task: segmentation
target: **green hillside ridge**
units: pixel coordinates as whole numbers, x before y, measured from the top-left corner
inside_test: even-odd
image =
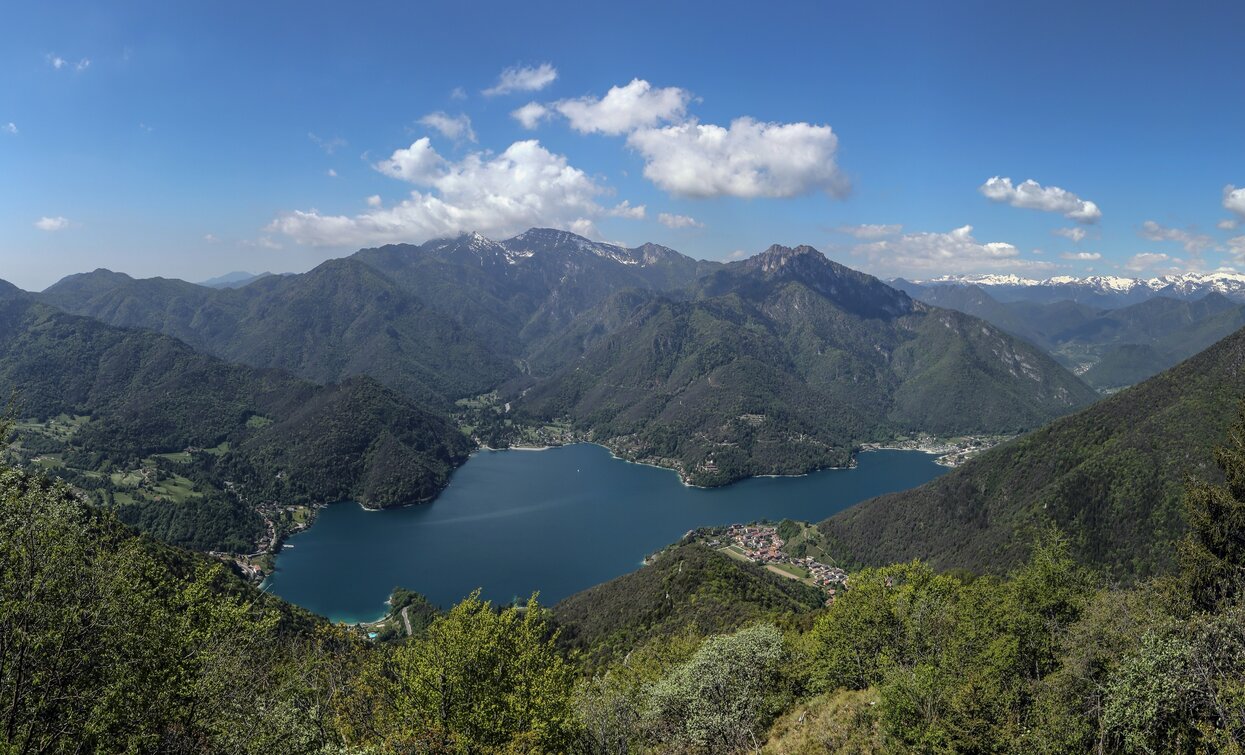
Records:
[[[1068,534],[1075,558],[1124,580],[1172,570],[1175,543],[1184,531],[1179,504],[1186,474],[1198,479],[1214,479],[1209,451],[1224,434],[1237,403],[1245,396],[1245,331],[1238,331],[1200,354],[1163,373],[1016,440],[990,450],[940,478],[915,489],[864,502],[822,523],[822,529],[858,563],[876,565],[920,557],[936,567],[1002,571],[1021,560],[1029,532],[1052,523]]]
[[[0,301],[0,391],[16,397],[18,415],[35,420],[18,432],[19,450],[26,461],[40,460],[98,500],[115,504],[122,519],[141,526],[168,541],[196,548],[249,552],[265,530],[255,509],[269,501],[285,505],[354,499],[375,507],[429,499],[447,483],[451,471],[466,458],[472,444],[440,416],[420,408],[366,377],[322,387],[276,371],[233,365],[199,353],[173,339],[148,332],[110,327],[91,319],[67,315],[22,297]],[[180,481],[183,490],[175,495],[165,480]],[[70,422],[56,421],[61,416],[81,419]]]
[[[571,649],[585,655],[586,662],[595,665],[622,658],[631,648],[689,633],[702,636],[727,632],[762,620],[781,622],[817,609],[825,603],[825,594],[815,588],[772,574],[759,565],[737,561],[704,545],[679,543],[661,552],[645,567],[566,598],[552,608],[553,617],[562,629],[562,641]]]

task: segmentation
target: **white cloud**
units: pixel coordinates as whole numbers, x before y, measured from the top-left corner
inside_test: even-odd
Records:
[[[664,213],[659,213],[657,218],[659,222],[671,229],[698,228],[703,228],[704,224],[689,216],[676,214]]]
[[[378,195],[372,195],[366,198],[366,202],[367,206],[375,208],[382,206],[382,198]]]
[[[16,126],[14,122],[8,122],[2,127],[0,127],[0,130],[2,130],[6,133],[13,135],[15,135],[19,133],[18,127]]]
[[[644,219],[646,214],[646,205],[640,205],[632,206],[628,200],[624,200],[606,213],[610,216],[636,220]]]
[[[322,149],[326,154],[331,155],[338,149],[347,146],[346,140],[337,136],[330,138],[323,138],[309,131],[308,136],[309,140]]]
[[[1092,252],[1066,252],[1059,255],[1063,259],[1073,261],[1095,261],[1099,260],[1103,257],[1100,253]]]
[[[284,234],[301,244],[342,247],[401,241],[417,242],[473,230],[491,236],[507,236],[534,226],[561,227],[596,236],[593,220],[612,213],[598,203],[597,198],[610,192],[582,171],[568,164],[566,157],[549,152],[536,140],[514,142],[500,155],[484,152],[471,153],[458,162],[448,162],[429,147],[424,138],[375,167],[383,173],[430,187],[428,191],[414,190],[406,200],[389,207],[374,206],[355,216],[326,215],[314,210],[285,212],[272,221],[265,231]],[[625,203],[613,210],[637,211]]]
[[[1155,266],[1171,259],[1168,254],[1145,252],[1133,255],[1125,265],[1126,268],[1135,272],[1139,272]]]
[[[1223,207],[1245,218],[1245,187],[1238,188],[1231,184],[1224,186],[1223,193]]]
[[[467,92],[461,87],[455,87],[450,93],[450,97],[452,100],[461,101],[467,99]]]
[[[442,136],[456,141],[463,140],[476,143],[476,135],[472,128],[470,119],[465,113],[452,117],[442,111],[437,111],[424,116],[418,122],[423,125],[438,131]]]
[[[283,248],[281,244],[266,236],[261,236],[256,239],[243,241],[242,244],[245,246],[270,250],[279,250]]]
[[[45,55],[47,61],[54,69],[58,70],[70,68],[77,72],[82,72],[86,70],[90,67],[91,63],[90,59],[85,57],[80,59],[74,63],[58,55],[52,54]]]
[[[389,159],[376,164],[375,169],[393,178],[419,184],[431,184],[441,173],[446,162],[432,147],[429,137],[422,137],[411,144],[410,147],[396,150]]]
[[[557,70],[548,62],[535,67],[510,67],[502,71],[497,82],[493,87],[483,90],[482,94],[488,97],[522,91],[538,91],[550,85],[558,76]]]
[[[548,116],[550,112],[543,104],[532,101],[511,112],[511,116],[517,120],[525,129],[531,130],[536,128],[542,120]]]
[[[603,98],[589,97],[561,100],[552,104],[552,108],[568,119],[572,128],[582,133],[600,133],[614,135],[628,133],[642,127],[653,127],[660,123],[683,119],[691,94],[677,87],[654,89],[648,81],[636,78],[626,85],[612,87]]]
[[[208,234],[204,234],[203,239],[205,242],[212,243],[218,243],[219,241],[218,237],[211,233],[206,233]]]
[[[1138,234],[1143,238],[1153,241],[1170,241],[1181,243],[1189,254],[1199,254],[1214,245],[1214,241],[1209,236],[1185,230],[1165,227],[1152,220],[1146,220]]]
[[[750,255],[744,250],[734,250],[726,256],[726,259],[732,261],[745,259]]]
[[[996,176],[991,178],[979,187],[979,191],[990,200],[997,202],[1005,202],[1014,207],[1061,213],[1067,218],[1082,223],[1091,224],[1097,222],[1101,217],[1101,212],[1096,204],[1061,188],[1052,186],[1044,187],[1031,179],[1014,186],[1010,178]]]
[[[54,232],[64,230],[70,227],[72,221],[62,216],[54,216],[56,217],[43,216],[33,224],[40,230],[48,232]]]
[[[804,123],[764,123],[742,116],[727,127],[692,122],[660,128],[640,129],[629,136],[627,144],[640,152],[645,160],[644,175],[660,188],[676,195],[700,198],[721,196],[786,198],[822,190],[833,196],[845,196],[851,185],[835,163],[837,137],[829,126]]]
[[[871,240],[899,234],[904,227],[899,224],[858,224],[860,225],[839,226],[833,230],[860,239],[866,239]]]
[[[1087,231],[1083,228],[1077,227],[1071,227],[1067,228],[1059,228],[1052,230],[1052,234],[1069,239],[1075,243],[1079,243],[1085,239],[1087,235]]]
[[[1054,267],[1053,263],[1022,258],[1019,249],[1012,244],[1004,242],[979,242],[972,236],[972,225],[965,225],[945,233],[929,232],[910,233],[854,246],[851,250],[852,255],[867,259],[873,269],[886,273],[910,274],[915,273],[951,274],[1008,270],[1046,270]]]
[[[331,168],[326,171],[326,176],[336,178],[338,175],[336,170]]]
[[[1235,229],[1239,226],[1239,221],[1230,218],[1221,220],[1217,223],[1217,228],[1226,231],[1230,231]]]

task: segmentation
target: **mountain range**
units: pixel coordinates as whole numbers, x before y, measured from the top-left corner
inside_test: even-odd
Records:
[[[418,245],[392,245],[364,250],[298,275],[260,277],[239,288],[212,288],[161,278],[138,280],[105,269],[66,278],[34,297],[43,303],[114,326],[155,330],[217,357],[255,367],[283,369],[306,380],[327,384],[366,374],[441,417],[455,414],[455,401],[492,392],[507,409],[495,416],[498,426],[560,423],[627,456],[675,467],[696,484],[720,484],[757,473],[794,473],[847,464],[856,445],[908,433],[1013,432],[1034,427],[1095,398],[1092,390],[1040,350],[975,317],[923,304],[881,281],[832,262],[811,247],[774,247],[748,260],[729,264],[697,261],[661,245],[622,247],[551,229],[534,229],[499,242],[471,233]]]
[[[564,416],[628,456],[673,465],[696,484],[716,484],[755,474],[789,474],[849,463],[851,452],[860,442],[916,432],[945,434],[1011,432],[1033,427],[1093,399],[1093,392],[1041,351],[971,316],[925,305],[874,278],[832,262],[811,247],[772,247],[760,255],[713,270],[674,295],[650,291],[621,293],[576,319],[565,334],[544,348],[542,361],[563,366],[517,393],[518,411],[546,421]]]
[[[1134,278],[1104,275],[1079,277],[1073,276],[1057,276],[1044,279],[1032,279],[1010,274],[945,275],[924,281],[914,281],[918,285],[973,285],[985,287],[1001,300],[1059,301],[1068,300],[1103,306],[1118,306],[1134,303],[1155,296],[1196,299],[1211,293],[1219,293],[1239,301],[1245,301],[1245,274],[1229,272],[1175,274],[1149,278]]]

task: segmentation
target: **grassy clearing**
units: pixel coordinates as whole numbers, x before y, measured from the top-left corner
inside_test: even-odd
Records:
[[[769,564],[765,567],[772,572],[798,580],[808,580],[810,577],[810,573],[807,569],[791,564]]]

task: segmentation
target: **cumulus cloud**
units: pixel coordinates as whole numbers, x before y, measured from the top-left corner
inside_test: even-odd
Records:
[[[1159,253],[1145,252],[1133,255],[1125,265],[1126,268],[1135,272],[1139,272],[1153,267],[1171,259],[1167,254]]]
[[[343,138],[336,136],[329,138],[323,138],[312,132],[308,132],[308,139],[327,154],[332,155],[337,150],[348,145]]]
[[[1238,188],[1231,184],[1224,186],[1223,193],[1223,207],[1245,218],[1245,187]]]
[[[335,169],[330,168],[326,172],[326,176],[336,178],[338,175]]]
[[[557,70],[549,62],[533,67],[519,66],[507,68],[500,74],[497,82],[493,87],[483,90],[482,94],[489,97],[523,91],[538,91],[550,85],[558,76]]]
[[[450,93],[450,97],[452,100],[461,101],[467,99],[467,92],[461,87],[455,87]]]
[[[1165,227],[1154,221],[1146,220],[1138,234],[1143,238],[1153,241],[1170,241],[1181,243],[1189,254],[1199,254],[1214,245],[1214,241],[1209,236],[1182,229]]]
[[[840,226],[834,229],[839,233],[849,235],[859,239],[871,240],[899,234],[904,227],[899,224],[860,224],[858,225]]]
[[[417,184],[429,184],[440,175],[446,161],[434,150],[428,137],[423,137],[413,142],[409,147],[396,150],[389,159],[380,162],[373,166],[377,170],[393,178]]]
[[[1085,239],[1087,235],[1087,231],[1083,228],[1077,227],[1071,227],[1067,228],[1060,228],[1052,230],[1052,234],[1069,239],[1075,243],[1079,243]]]
[[[419,123],[435,130],[445,137],[457,141],[463,140],[476,143],[476,135],[472,128],[470,118],[465,114],[460,114],[452,117],[442,111],[435,111],[419,119]]]
[[[44,216],[35,221],[34,226],[40,230],[48,232],[54,232],[64,230],[70,227],[72,221],[62,216],[56,216],[54,217]]]
[[[589,97],[562,100],[552,104],[552,108],[568,119],[572,128],[582,133],[600,133],[614,135],[628,133],[642,127],[653,127],[660,123],[683,119],[691,94],[678,87],[655,88],[647,81],[637,78],[623,86],[613,86],[603,98]]]
[[[624,200],[608,211],[607,214],[612,217],[617,217],[636,220],[644,219],[646,215],[646,205],[640,205],[632,206],[628,200]]]
[[[1101,211],[1095,203],[1081,198],[1071,192],[1055,186],[1044,187],[1032,179],[1026,180],[1015,186],[1009,177],[994,176],[979,187],[979,191],[991,201],[1007,203],[1014,207],[1061,213],[1065,217],[1080,223],[1091,224],[1097,222],[1101,217]]]
[[[517,120],[525,129],[531,130],[536,128],[542,120],[551,115],[549,110],[546,106],[534,101],[526,104],[511,112],[511,116]]]
[[[564,156],[549,152],[537,140],[517,141],[500,154],[475,152],[456,162],[447,161],[430,148],[425,137],[374,167],[385,174],[424,186],[427,190],[415,190],[400,203],[387,207],[370,204],[368,211],[352,216],[322,214],[315,210],[285,212],[272,221],[265,231],[284,234],[301,244],[342,247],[401,241],[420,241],[474,230],[489,236],[511,235],[533,226],[561,227],[595,236],[594,219],[615,213],[633,216],[640,210],[624,202],[609,210],[596,201],[609,190],[569,163]]]
[[[972,225],[965,225],[945,233],[931,232],[909,233],[858,245],[851,249],[852,255],[865,258],[876,271],[901,274],[922,273],[950,274],[1010,270],[1046,270],[1055,266],[1051,263],[1023,258],[1018,248],[1012,244],[1004,242],[979,242],[972,236]]]
[[[704,224],[689,216],[677,214],[665,213],[659,213],[657,218],[659,222],[671,229],[700,228],[704,227]]]
[[[1100,253],[1092,252],[1065,252],[1060,255],[1062,259],[1073,261],[1095,261],[1099,260],[1103,257]]]
[[[380,207],[382,204],[382,198],[378,195],[372,195],[366,198],[366,202],[367,206],[375,208],[376,207]]]
[[[16,126],[14,122],[7,122],[0,130],[2,130],[6,133],[10,134],[15,135],[19,133],[18,127]]]
[[[766,123],[743,117],[732,121],[729,127],[692,122],[664,127],[637,130],[628,137],[627,143],[645,159],[644,175],[661,189],[685,197],[704,198],[722,196],[787,198],[821,190],[840,198],[850,190],[850,183],[836,165],[837,137],[829,126],[804,123]]]
[[[1231,231],[1237,228],[1239,224],[1239,221],[1230,218],[1221,220],[1217,223],[1217,228],[1226,231]]]

